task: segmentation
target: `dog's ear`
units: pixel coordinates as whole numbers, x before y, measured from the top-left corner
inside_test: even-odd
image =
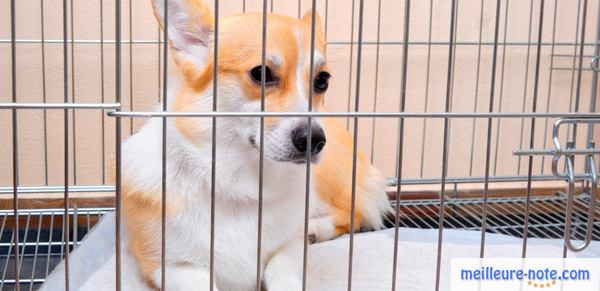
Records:
[[[321,19],[317,11],[315,11],[315,35],[320,37],[324,39],[324,32],[323,25],[321,21]],[[312,16],[313,10],[310,10],[306,12],[302,18],[302,20],[310,26],[312,25]]]
[[[177,61],[189,61],[197,65],[201,65],[205,64],[209,49],[213,27],[214,20],[209,8],[199,0],[151,0],[153,5],[155,15],[159,23],[163,30],[167,27],[169,40]],[[165,19],[165,3],[167,3],[167,8],[168,18]]]

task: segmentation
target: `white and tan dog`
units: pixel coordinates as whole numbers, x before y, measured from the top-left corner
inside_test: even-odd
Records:
[[[270,291],[301,290],[306,161],[307,151],[313,164],[310,231],[311,240],[327,240],[349,231],[352,177],[352,138],[335,120],[314,118],[312,124],[312,149],[307,149],[308,122],[306,118],[265,118],[264,145],[259,142],[259,118],[218,118],[216,127],[215,270],[215,290],[255,290],[258,218],[259,148],[264,148],[264,167],[262,241],[262,265],[264,285]],[[167,159],[166,282],[167,290],[204,290],[209,288],[211,165],[212,121],[207,118],[169,118],[168,122]],[[128,246],[136,259],[142,274],[152,287],[161,285],[161,181],[162,119],[152,119],[123,144],[122,181],[125,224],[128,235]],[[275,112],[294,111],[307,111],[309,90],[313,90],[313,103],[318,107],[327,89],[329,78],[326,56],[326,45],[320,21],[316,18],[316,45],[314,53],[314,87],[309,89],[311,12],[301,20],[277,15],[268,15],[265,82],[266,110]],[[168,0],[168,35],[177,73],[169,78],[168,110],[180,112],[212,111],[213,97],[213,19],[208,8],[198,0]],[[262,14],[244,14],[220,19],[218,39],[218,88],[217,105],[220,112],[260,112]],[[359,154],[357,162],[357,186],[355,226],[373,229],[381,228],[383,215],[389,210],[384,181],[378,172]],[[162,26],[164,17],[164,0],[153,0],[155,15]]]

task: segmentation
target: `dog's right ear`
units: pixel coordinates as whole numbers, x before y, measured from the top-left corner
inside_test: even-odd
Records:
[[[152,0],[155,15],[160,25],[164,30],[166,26],[171,47],[174,51],[174,55],[177,61],[188,61],[200,67],[206,64],[206,61],[210,47],[214,21],[210,9],[199,0]],[[165,18],[165,12],[169,14]]]

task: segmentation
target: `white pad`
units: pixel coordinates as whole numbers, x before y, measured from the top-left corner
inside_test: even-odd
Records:
[[[82,245],[70,254],[70,290],[92,291],[115,290],[115,220],[114,213],[108,213],[103,218],[85,238]],[[427,230],[400,228],[399,233],[397,284],[397,290],[430,290],[435,288],[438,230],[434,229]],[[353,290],[390,290],[391,286],[394,237],[394,228],[375,232],[357,234],[354,241],[353,280]],[[334,240],[316,244],[310,246],[308,257],[308,290],[347,290],[348,252],[348,235]],[[441,276],[441,290],[448,290],[450,282],[450,258],[472,258],[479,257],[480,241],[481,232],[460,230],[445,229],[443,233]],[[522,239],[501,235],[487,233],[486,238],[485,257],[521,258]],[[137,270],[134,260],[124,246],[122,252],[122,290],[151,290],[142,280]],[[562,239],[539,239],[529,238],[526,257],[543,257],[558,258],[562,257],[563,243]],[[64,290],[64,261],[54,270],[40,290],[45,291]],[[578,253],[570,253],[568,257],[600,257],[600,242],[594,241],[585,251]]]

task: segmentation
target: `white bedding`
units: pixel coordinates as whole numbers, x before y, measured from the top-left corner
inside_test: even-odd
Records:
[[[115,222],[114,213],[108,213],[85,238],[82,245],[70,254],[70,290],[89,290],[98,291],[115,289],[115,243],[114,230]],[[435,280],[438,230],[428,230],[400,228],[400,237],[398,259],[397,290],[434,290]],[[391,286],[394,228],[376,232],[356,234],[354,243],[353,282],[353,290],[390,290]],[[335,240],[309,246],[308,263],[308,290],[347,290],[348,250],[348,237],[344,236]],[[441,274],[441,290],[449,289],[450,258],[479,257],[481,232],[445,229],[443,233],[443,240]],[[487,233],[485,257],[511,257],[516,258],[521,257],[522,239],[507,236]],[[543,257],[560,258],[562,254],[562,239],[528,239],[527,257]],[[135,263],[125,247],[122,247],[122,290],[150,290],[141,280],[136,270]],[[64,266],[62,262],[50,275],[40,290],[49,291],[64,290]],[[585,251],[575,254],[570,253],[568,257],[600,257],[600,242],[593,242]]]

